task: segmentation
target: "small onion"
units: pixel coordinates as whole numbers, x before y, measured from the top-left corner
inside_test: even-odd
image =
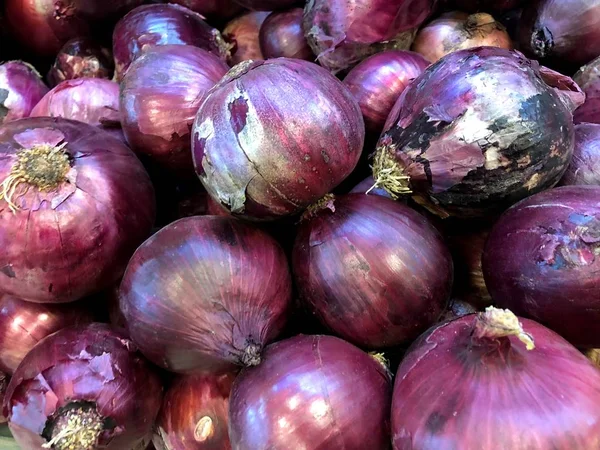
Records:
[[[595,124],[583,123],[575,126],[575,146],[572,160],[561,182],[564,185],[600,185],[600,124]]]
[[[513,48],[511,40],[504,26],[495,20],[490,14],[482,13],[469,14],[457,11],[445,13],[422,28],[418,33],[412,45],[412,50],[422,55],[430,62],[435,62],[444,56],[458,50],[483,46],[489,46],[509,49]]]
[[[260,60],[265,59],[260,49],[259,34],[261,26],[270,13],[257,11],[258,12],[250,12],[241,15],[230,21],[225,27],[223,31],[223,36],[231,47],[230,51],[229,64],[233,66],[243,61],[250,60]]]
[[[363,147],[365,131],[362,115],[358,105],[347,88],[327,71],[313,63],[295,59],[279,58],[265,61],[242,63],[232,69],[208,95],[199,110],[193,127],[192,150],[197,174],[211,196],[234,214],[255,219],[270,219],[297,213],[333,189],[351,173],[358,161]]]
[[[48,74],[47,78],[51,86],[55,86],[65,80],[81,78],[100,78],[109,79],[113,76],[114,64],[111,52],[88,38],[76,38],[69,41],[61,48],[56,57],[55,61]]]
[[[266,11],[278,10],[287,9],[294,6],[299,3],[299,0],[233,0],[237,3],[246,8],[251,10]]]
[[[265,58],[287,57],[308,60],[314,60],[315,58],[304,36],[302,28],[303,12],[302,8],[294,8],[286,11],[274,12],[269,15],[260,28],[259,39],[261,51]]]
[[[392,405],[392,426],[393,446],[395,450],[418,449],[452,450],[459,449],[496,450],[519,449],[594,449],[600,439],[600,373],[578,350],[552,331],[531,320],[519,319],[509,311],[490,307],[484,313],[468,315],[436,326],[415,342],[402,362],[396,374]]]
[[[205,17],[210,21],[221,21],[230,19],[243,11],[243,8],[232,0],[169,0],[169,3],[173,3],[181,5],[200,14]]]
[[[39,73],[29,64],[19,61],[10,61],[0,65],[0,125],[12,121],[28,117],[33,108],[48,91],[48,87],[44,84]]]
[[[574,112],[574,119],[575,123],[596,123],[600,124],[600,56],[588,64],[584,66],[575,74],[573,79],[581,88],[584,92],[586,96],[585,102]]]
[[[497,12],[504,12],[518,8],[521,4],[525,4],[528,0],[454,0],[452,2],[457,9],[470,12],[490,11]]]
[[[95,323],[85,326],[67,328],[54,333],[38,343],[26,356],[10,381],[5,397],[4,412],[8,417],[10,430],[21,450],[40,450],[45,447],[59,450],[94,450],[98,449],[117,450],[131,449],[148,437],[161,404],[162,390],[160,378],[136,350],[132,343],[122,335],[110,329],[108,325]]]
[[[217,372],[233,370],[237,365],[245,366],[258,364],[263,346],[274,339],[283,328],[291,302],[291,280],[285,255],[277,243],[267,234],[228,217],[202,216],[182,219],[171,224],[156,233],[139,248],[131,259],[120,287],[120,303],[131,337],[148,359],[159,365],[179,374],[206,371]]]
[[[328,196],[306,212],[299,228],[293,252],[293,269],[301,298],[323,323],[341,337],[357,345],[370,348],[385,348],[409,342],[438,320],[445,309],[451,292],[453,273],[452,258],[439,233],[425,218],[407,206],[382,197],[353,194],[339,197]]]

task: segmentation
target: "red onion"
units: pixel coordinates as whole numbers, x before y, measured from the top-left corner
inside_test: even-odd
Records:
[[[0,127],[0,263],[0,292],[37,302],[70,302],[112,285],[122,274],[129,258],[137,247],[148,235],[154,221],[155,212],[153,187],[141,163],[124,144],[99,129],[83,123],[64,119],[32,118],[13,122]]]
[[[348,343],[332,336],[298,336],[266,347],[264,361],[257,367],[245,369],[234,382],[230,398],[230,437],[233,449],[255,450],[262,449],[289,449],[292,442],[296,448],[308,449],[381,450],[389,448],[389,414],[391,391],[391,380],[386,367],[374,358]]]
[[[336,78],[315,64],[295,59],[279,58],[266,61],[243,63],[235,67],[208,95],[199,110],[193,127],[192,150],[197,174],[211,196],[235,214],[256,219],[271,219],[298,212],[323,196],[345,179],[357,164],[364,142],[364,122],[359,108],[348,89]]]
[[[231,450],[228,434],[228,421],[229,397],[232,383],[235,377],[232,373],[219,376],[207,375],[184,376],[175,381],[166,393],[162,408],[156,423],[154,441],[156,448],[170,450]]]
[[[574,81],[579,85],[586,95],[585,103],[578,108],[574,114],[574,119],[575,123],[600,123],[600,56],[580,69],[574,76]]]
[[[490,11],[499,12],[505,12],[514,9],[527,2],[527,0],[452,0],[457,9],[470,12]]]
[[[428,67],[429,62],[420,55],[411,51],[392,50],[372,55],[352,69],[344,79],[344,84],[346,84],[361,107],[367,130],[376,133],[380,133],[391,110],[402,93],[410,83]]]
[[[438,232],[425,218],[407,206],[382,197],[355,194],[337,197],[329,196],[306,212],[299,228],[293,252],[293,269],[301,298],[325,325],[343,338],[357,345],[372,348],[391,347],[412,340],[438,319],[446,307],[451,290],[453,272],[451,256]]]
[[[233,0],[237,3],[248,9],[252,10],[267,11],[288,9],[298,4],[300,0]]]
[[[113,51],[117,81],[121,81],[130,64],[152,46],[177,45],[191,45],[209,51],[225,60],[228,54],[228,48],[219,31],[206,23],[201,15],[179,5],[169,4],[157,4],[155,5],[143,5],[133,10],[118,22],[113,33]]]
[[[302,22],[303,12],[302,8],[294,8],[284,11],[271,13],[264,22],[260,29],[259,36],[260,47],[263,55],[267,58],[286,57],[307,60],[314,60],[315,58],[304,36],[302,28]]]
[[[250,12],[239,16],[228,23],[223,30],[223,35],[226,40],[231,46],[229,62],[231,67],[245,60],[260,60],[265,59],[260,49],[259,34],[260,29],[265,19],[269,16],[270,12]]]
[[[40,341],[27,355],[13,376],[7,389],[4,407],[13,436],[23,450],[41,450],[42,446],[59,450],[75,449],[80,450],[94,450],[100,448],[108,450],[121,450],[133,448],[149,435],[161,404],[162,390],[160,379],[150,366],[139,354],[129,340],[106,325],[98,323],[80,327],[72,327],[61,330]]]
[[[575,146],[572,160],[561,182],[564,185],[600,185],[600,124],[593,124],[583,123],[575,126]]]
[[[421,54],[430,62],[435,62],[444,56],[458,50],[486,46],[498,47],[508,49],[513,48],[511,40],[504,26],[487,13],[480,13],[470,14],[456,11],[446,13],[429,23],[419,31],[412,45],[412,50]]]
[[[129,264],[120,288],[120,304],[133,340],[151,361],[174,372],[187,373],[206,371],[216,372],[232,370],[237,365],[247,366],[258,364],[263,346],[274,339],[283,328],[290,304],[291,284],[286,258],[282,250],[271,237],[232,218],[209,216],[201,216],[182,219],[167,226],[150,238],[136,251]]]
[[[364,0],[360,2],[349,2],[345,0],[311,0],[306,4],[304,20],[304,30],[309,44],[321,65],[335,73],[349,68],[372,54],[391,49],[409,49],[416,30],[436,8],[437,0]]]
[[[10,61],[0,65],[0,125],[6,123],[23,118],[28,117],[32,109],[48,91],[48,87],[44,84],[39,73],[29,64],[19,61]]]
[[[179,4],[188,8],[198,13],[212,21],[228,20],[243,11],[243,8],[232,0],[171,0],[168,2]]]
[[[490,307],[484,313],[469,315],[439,325],[427,332],[412,346],[396,373],[392,405],[392,436],[394,449],[434,449],[439,450],[462,449],[494,450],[521,449],[592,449],[600,438],[600,373],[578,350],[552,331],[533,321],[518,318],[508,310],[500,310]]]
[[[427,69],[406,89],[389,116],[378,144],[374,162],[374,179],[394,196],[412,193],[415,200],[444,218],[450,215],[461,217],[483,216],[506,207],[522,198],[550,187],[558,182],[566,169],[572,154],[573,140],[572,110],[583,101],[583,94],[571,79],[545,68],[540,69],[536,62],[527,59],[517,52],[491,47],[481,47],[451,53]]]

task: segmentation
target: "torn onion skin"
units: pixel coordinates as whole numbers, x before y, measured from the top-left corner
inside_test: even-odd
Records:
[[[250,60],[256,61],[265,59],[261,50],[259,37],[260,29],[265,20],[271,13],[267,11],[252,11],[241,15],[231,20],[225,27],[223,31],[223,36],[230,46],[230,55],[228,59],[229,65],[233,67],[237,64],[243,61]]]
[[[16,120],[28,117],[35,106],[49,90],[34,67],[22,61],[11,61],[0,64],[0,125]]]
[[[584,92],[586,96],[585,102],[574,112],[574,119],[575,123],[595,123],[600,124],[600,56],[584,66],[574,75],[573,79],[581,88]]]
[[[285,11],[276,11],[270,14],[261,26],[259,34],[259,39],[261,50],[265,58],[271,58],[284,57],[301,59],[310,61],[314,61],[315,57],[307,43],[303,33],[302,24],[303,11],[302,8],[293,8]]]
[[[561,185],[596,185],[600,186],[600,124],[592,123],[580,123],[575,126],[575,146],[573,156],[567,171],[561,181]]]
[[[508,210],[494,226],[486,243],[483,258],[483,271],[486,283],[494,301],[499,306],[508,308],[525,317],[529,317],[551,328],[575,345],[582,348],[600,347],[600,337],[597,332],[597,325],[600,320],[600,292],[598,288],[600,281],[600,186],[565,186],[543,192],[522,201]]]

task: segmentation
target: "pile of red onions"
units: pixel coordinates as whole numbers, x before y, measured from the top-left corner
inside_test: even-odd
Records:
[[[259,364],[263,346],[277,337],[285,324],[291,303],[291,280],[285,255],[279,246],[269,235],[229,217],[197,216],[176,221],[157,232],[138,249],[130,261],[120,288],[120,303],[130,336],[146,357],[158,365],[179,373],[210,371],[214,373],[231,370],[239,366],[249,366]]]
[[[57,450],[94,450],[98,448],[113,450],[131,449],[149,437],[161,404],[162,388],[160,379],[153,369],[142,357],[128,339],[103,324],[91,324],[86,326],[66,328],[55,333],[40,342],[28,353],[10,381],[5,397],[4,414],[8,417],[10,429],[18,445],[24,450],[36,450],[50,447]]]
[[[287,57],[308,60],[314,60],[315,58],[304,36],[302,27],[303,13],[302,8],[294,8],[286,11],[274,12],[269,15],[260,28],[259,39],[261,51],[265,58]]]
[[[33,67],[26,63],[19,61],[10,61],[0,65],[0,124],[7,123],[19,119],[28,117],[33,108],[48,91],[48,87],[43,82],[40,75]]]
[[[330,73],[315,64],[297,59],[278,58],[272,60],[244,63],[234,67],[208,95],[199,110],[193,127],[192,150],[197,173],[210,195],[234,214],[256,219],[270,219],[296,213],[322,197],[346,178],[357,164],[363,147],[365,131],[361,110],[348,89]]]
[[[330,336],[305,336],[302,335],[270,345],[265,351],[264,360],[259,366],[243,370],[234,382],[230,398],[229,426],[231,443],[234,449],[254,450],[290,448],[290,443],[294,443],[295,448],[315,449],[382,450],[389,448],[389,415],[391,392],[391,379],[386,367],[379,361],[343,340]]]
[[[575,123],[600,123],[600,56],[588,64],[584,66],[575,74],[573,79],[581,88],[584,92],[586,96],[585,102],[574,112],[574,119]]]
[[[170,3],[178,4],[198,13],[205,17],[210,21],[220,21],[229,19],[235,16],[241,12],[243,8],[233,0],[170,0]]]
[[[223,31],[223,36],[230,46],[230,55],[228,60],[231,66],[233,66],[245,60],[260,60],[264,59],[260,46],[259,35],[261,26],[270,13],[266,12],[257,11],[243,14],[230,21],[225,27]]]
[[[48,81],[52,87],[65,80],[81,78],[100,78],[109,79],[113,76],[114,63],[110,51],[87,38],[76,38],[67,42],[60,50],[57,55],[54,63],[47,76]]]
[[[571,162],[565,174],[562,179],[561,184],[566,185],[600,185],[600,124],[581,123],[575,126],[575,146]]]
[[[154,192],[147,173],[133,152],[120,141],[102,130],[81,122],[55,118],[29,118],[5,124],[0,129],[0,249],[0,292],[37,302],[70,302],[110,286],[121,276],[130,257],[139,244],[149,235],[155,216]]]
[[[396,374],[392,405],[392,436],[394,449],[434,449],[439,450],[462,449],[497,450],[512,449],[594,449],[600,439],[600,372],[578,350],[552,331],[531,320],[519,319],[509,311],[490,307],[484,313],[470,315],[436,326],[415,342],[402,362]]]

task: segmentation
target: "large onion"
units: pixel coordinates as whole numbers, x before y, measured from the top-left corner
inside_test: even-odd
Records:
[[[111,52],[88,38],[76,38],[69,41],[61,48],[56,57],[55,61],[48,74],[47,78],[51,86],[55,86],[65,80],[81,78],[101,78],[108,79],[112,77],[114,68],[114,64]]]
[[[205,17],[210,21],[220,21],[229,19],[240,13],[244,9],[233,0],[171,0],[168,2],[179,4],[188,8],[200,14]]]
[[[600,123],[600,56],[588,64],[584,66],[574,75],[573,79],[581,88],[584,92],[586,96],[585,102],[574,112],[574,119],[575,123]]]
[[[229,61],[230,65],[233,66],[245,60],[260,60],[265,59],[260,48],[259,34],[261,26],[270,13],[266,12],[257,11],[243,14],[230,21],[225,27],[222,34],[231,47]]]
[[[137,247],[148,235],[154,222],[155,210],[153,189],[147,174],[138,159],[123,143],[97,128],[83,123],[64,119],[30,118],[9,123],[0,127],[0,270],[0,291],[35,302],[70,302],[110,286],[121,276],[129,258]]]
[[[230,398],[230,439],[234,450],[290,449],[290,442],[297,448],[309,449],[384,450],[389,448],[389,414],[391,387],[390,376],[383,364],[350,344],[332,336],[298,336],[266,347],[264,361],[257,367],[246,369],[235,379]]]
[[[517,52],[491,47],[482,47],[451,53],[431,66],[406,89],[390,114],[378,144],[374,164],[374,176],[378,184],[395,196],[412,193],[415,199],[441,216],[481,216],[506,207],[522,198],[552,186],[560,180],[571,158],[574,138],[572,110],[583,101],[583,94],[569,78],[540,67]]]
[[[28,117],[33,108],[48,91],[48,87],[44,84],[39,73],[29,64],[19,61],[10,61],[0,65],[0,125],[12,121]]]
[[[259,35],[259,39],[261,50],[265,58],[287,57],[308,60],[314,60],[314,56],[304,36],[302,26],[303,10],[300,8],[293,8],[286,11],[277,11],[270,14],[264,22],[260,29]]]
[[[583,123],[575,126],[575,146],[573,156],[570,164],[561,182],[564,185],[600,185],[600,124],[593,124]]]
[[[361,154],[365,131],[361,111],[348,89],[336,78],[315,64],[296,59],[278,58],[272,60],[240,64],[232,69],[228,74],[209,94],[200,108],[193,128],[192,147],[196,171],[210,195],[235,214],[257,219],[274,218],[298,212],[330,191],[352,172]]]

